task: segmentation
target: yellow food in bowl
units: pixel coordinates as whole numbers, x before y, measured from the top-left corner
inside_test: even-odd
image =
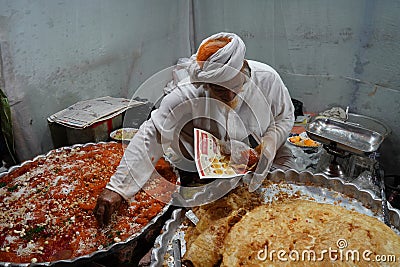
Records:
[[[136,134],[138,130],[136,129],[118,129],[115,133],[115,135],[111,137],[116,140],[128,140],[132,139],[135,134]]]
[[[301,137],[299,136],[294,136],[289,138],[290,142],[295,143],[300,142],[301,141]]]
[[[303,142],[305,146],[308,146],[315,147],[319,145],[314,141],[310,139],[305,139]]]
[[[318,147],[319,143],[309,138],[305,138],[300,136],[293,136],[289,138],[289,140],[292,144],[303,147]]]

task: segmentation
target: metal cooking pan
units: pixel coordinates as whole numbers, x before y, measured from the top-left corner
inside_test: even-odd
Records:
[[[294,170],[283,171],[281,170],[276,170],[268,174],[267,180],[277,183],[282,183],[291,187],[285,186],[277,190],[282,190],[288,196],[300,193],[306,199],[321,203],[327,203],[341,206],[347,209],[375,217],[383,222],[383,216],[381,204],[381,199],[376,196],[371,190],[361,188],[356,184],[345,181],[339,178],[328,177],[322,174],[313,174],[309,172],[298,172]],[[167,266],[171,267],[176,266],[177,260],[174,256],[172,243],[177,239],[181,239],[181,253],[183,254],[186,250],[184,238],[184,231],[181,230],[182,223],[185,219],[185,212],[182,208],[173,211],[172,217],[165,224],[162,232],[157,238],[155,242],[151,257],[151,267]],[[388,212],[390,223],[394,232],[400,235],[400,210],[394,208],[389,205]],[[263,185],[257,190],[265,197],[266,202],[274,201],[274,195],[278,192],[273,188],[264,188]]]
[[[149,223],[138,232],[137,232],[125,240],[116,243],[87,255],[81,256],[74,258],[61,260],[50,262],[26,263],[4,262],[0,262],[0,266],[20,267],[33,266],[92,266],[88,263],[92,263],[93,266],[97,266],[95,262],[104,262],[104,259],[108,257],[119,253],[123,253],[127,251],[131,254],[140,249],[141,245],[136,246],[145,240],[157,235],[159,228],[161,228],[165,221],[170,215],[172,211],[171,203],[167,203],[163,208]],[[8,171],[0,174],[0,178],[36,161],[44,159],[52,153],[59,152],[65,149],[72,149],[80,147],[86,147],[101,144],[106,144],[104,141],[99,143],[91,143],[74,145],[53,150],[44,155],[40,155],[31,160],[26,161],[19,165],[11,167]]]

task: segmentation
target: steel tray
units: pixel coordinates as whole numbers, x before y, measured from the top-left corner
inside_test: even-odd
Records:
[[[134,251],[143,240],[145,238],[154,234],[164,223],[170,215],[172,210],[172,201],[166,204],[162,210],[144,227],[138,232],[123,241],[117,242],[109,246],[86,255],[81,256],[74,258],[49,262],[27,263],[0,262],[0,266],[9,267],[47,266],[85,266],[91,262],[100,262],[106,257],[118,252],[124,253]],[[107,142],[100,142],[96,143],[78,144],[72,146],[64,147],[49,151],[49,152],[43,155],[40,155],[31,160],[28,160],[18,165],[12,167],[6,172],[0,174],[0,178],[18,169],[25,165],[44,158],[48,157],[51,153],[58,152],[65,149],[71,149],[79,147],[85,147],[100,144],[104,144]],[[113,141],[112,143],[118,143]],[[179,182],[179,175],[178,180]]]
[[[306,130],[307,133],[310,138],[327,145],[331,145],[335,148],[339,149],[360,155],[367,155],[378,150],[384,139],[380,133],[349,123],[327,118],[318,118],[307,125]]]
[[[281,170],[275,170],[269,174],[267,179],[276,183],[283,182],[291,185],[293,189],[286,189],[289,187],[266,187],[261,186],[258,190],[263,195],[266,202],[274,201],[275,194],[280,190],[289,194],[295,194],[300,191],[304,197],[316,202],[333,204],[342,206],[350,210],[352,210],[375,217],[383,221],[381,201],[371,190],[361,189],[357,184],[346,182],[339,178],[328,177],[322,174],[313,174],[309,172],[298,172],[294,170],[283,171]],[[165,224],[161,235],[157,237],[152,251],[151,260],[151,267],[166,266],[175,266],[171,245],[173,240],[177,239],[181,239],[181,253],[185,253],[186,248],[185,246],[184,233],[181,229],[182,223],[185,218],[183,209],[178,209],[173,211],[172,216]],[[389,219],[393,230],[400,236],[400,211],[389,205]]]

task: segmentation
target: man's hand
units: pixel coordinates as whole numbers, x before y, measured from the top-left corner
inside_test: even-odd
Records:
[[[254,150],[259,154],[257,155],[261,155],[263,153],[264,145],[262,142],[256,147],[255,148]]]
[[[97,199],[97,203],[95,208],[93,212],[97,220],[100,227],[109,223],[110,222],[111,216],[114,212],[116,210],[117,210],[122,202],[123,198],[117,193],[113,191],[108,189],[104,189]]]

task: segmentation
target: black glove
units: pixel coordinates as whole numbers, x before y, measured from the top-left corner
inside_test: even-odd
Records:
[[[120,194],[108,189],[104,189],[98,197],[96,206],[93,212],[97,220],[100,227],[109,223],[111,218],[111,215],[118,209],[121,204],[123,199]]]

